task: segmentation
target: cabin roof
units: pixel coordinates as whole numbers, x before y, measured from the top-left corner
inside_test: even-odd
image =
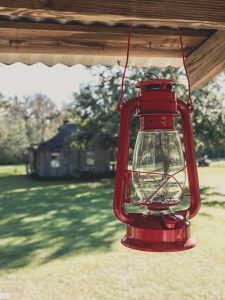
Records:
[[[52,150],[55,148],[61,147],[62,146],[67,143],[71,142],[74,138],[74,133],[75,133],[77,129],[77,125],[72,123],[68,123],[64,125],[54,137],[50,139],[39,144],[35,150],[36,151]]]

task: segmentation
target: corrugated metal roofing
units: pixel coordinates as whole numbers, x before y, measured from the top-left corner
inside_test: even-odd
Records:
[[[69,66],[72,66],[78,64],[82,64],[86,66],[93,66],[99,64],[106,66],[118,65],[118,61],[123,66],[125,62],[125,56],[120,56],[116,57],[110,56],[77,55],[51,54],[41,54],[7,53],[0,53],[0,62],[7,64],[11,64],[19,62],[29,65],[35,64],[40,62],[48,66],[53,66],[59,63]],[[129,59],[129,66],[148,67],[153,67],[151,66],[162,68],[169,66],[175,67],[177,68],[181,66],[182,62],[181,58],[176,58],[138,57],[132,57],[132,55]]]
[[[67,21],[56,18],[43,18],[0,16],[0,62],[7,64],[11,64],[19,62],[29,65],[37,63],[42,63],[48,66],[53,66],[59,63],[69,66],[80,64],[87,66],[93,66],[99,64],[106,66],[113,66],[119,63],[124,66],[126,58],[127,36],[129,26],[126,24],[94,22]],[[131,51],[128,66],[147,67],[157,67],[162,68],[170,66],[178,68],[182,65],[182,61],[179,57],[180,47],[176,30],[166,27],[157,28],[156,26],[134,25],[132,30]],[[186,29],[184,33],[185,50],[189,53],[204,40],[208,38],[214,31]],[[111,47],[113,48],[111,54],[107,51],[111,51]],[[102,47],[107,49],[103,52]]]

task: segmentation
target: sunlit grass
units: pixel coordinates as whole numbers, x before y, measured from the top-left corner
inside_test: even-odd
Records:
[[[0,176],[4,176],[8,175],[12,176],[13,175],[22,175],[26,174],[26,166],[24,165],[2,165],[4,166],[0,166]]]
[[[147,300],[196,300],[200,299],[219,300],[225,300],[225,243],[224,239],[225,197],[225,168],[221,167],[199,168],[202,197],[202,207],[200,213],[192,222],[192,235],[196,237],[199,245],[193,250],[177,253],[146,253],[130,250],[121,246],[119,241],[125,232],[125,225],[119,223],[114,216],[112,208],[113,188],[113,180],[105,180],[81,182],[64,181],[37,181],[18,174],[25,174],[25,168],[21,166],[2,166],[0,170],[0,186],[1,190],[0,199],[0,264],[1,268],[0,279],[0,291],[6,291],[11,293],[11,299],[39,300],[60,299],[108,300],[112,299]]]

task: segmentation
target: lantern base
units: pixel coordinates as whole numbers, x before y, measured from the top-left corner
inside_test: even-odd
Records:
[[[127,247],[133,249],[142,251],[153,252],[174,252],[186,250],[190,249],[196,246],[196,242],[191,238],[190,238],[183,242],[171,243],[165,242],[159,243],[161,242],[152,242],[136,241],[127,237],[128,236],[124,236],[124,237],[121,241],[122,244]]]
[[[178,219],[173,228],[172,227],[168,228],[168,224],[165,224],[164,216],[142,216],[131,224],[127,225],[127,234],[122,238],[121,243],[125,246],[133,249],[152,252],[173,252],[191,249],[191,248],[195,247],[196,243],[190,236],[190,224],[183,216],[179,215],[175,215],[173,216]]]

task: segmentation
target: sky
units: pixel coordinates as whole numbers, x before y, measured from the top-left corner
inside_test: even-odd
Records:
[[[59,107],[63,103],[68,102],[71,98],[73,93],[79,90],[79,85],[90,80],[91,76],[89,73],[88,68],[82,65],[77,65],[70,67],[60,64],[58,64],[52,67],[45,66],[44,64],[39,63],[29,66],[21,63],[17,63],[10,65],[5,65],[0,62],[0,91],[5,97],[16,96],[21,97],[40,92],[48,95]]]

